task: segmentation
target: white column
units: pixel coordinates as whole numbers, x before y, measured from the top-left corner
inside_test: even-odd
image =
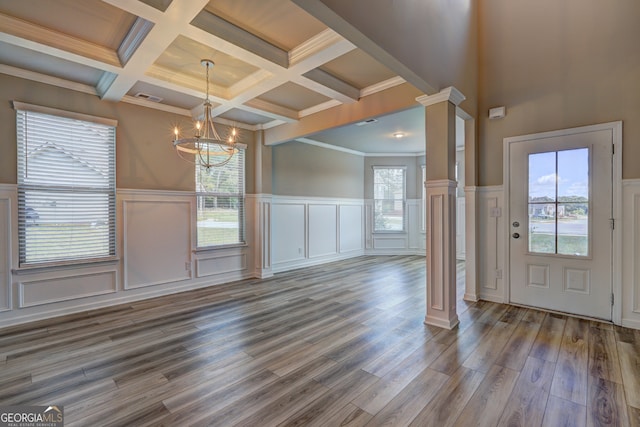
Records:
[[[431,180],[426,182],[427,236],[427,313],[425,319],[425,323],[449,329],[455,327],[458,323],[456,308],[456,230],[455,226],[456,218],[456,181],[446,179],[444,180]]]
[[[426,172],[427,254],[426,310],[425,323],[449,329],[454,328],[459,322],[456,311],[456,196],[455,165],[455,130],[456,106],[466,98],[455,87],[449,87],[434,95],[416,98],[426,109]]]

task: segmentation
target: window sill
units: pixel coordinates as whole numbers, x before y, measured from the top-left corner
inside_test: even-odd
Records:
[[[239,248],[245,248],[249,246],[246,242],[244,243],[232,244],[215,246],[199,247],[198,247],[191,252],[196,253],[194,254],[203,253],[214,252],[220,250]]]
[[[108,257],[110,258],[105,258],[85,260],[78,260],[63,262],[57,262],[27,265],[11,270],[12,274],[17,275],[33,274],[51,271],[62,270],[67,270],[92,267],[104,265],[110,265],[119,263],[120,258],[116,257]]]
[[[371,234],[377,235],[375,234],[381,235],[400,234],[406,235],[408,234],[407,231],[394,231],[388,230],[390,231],[375,231]]]

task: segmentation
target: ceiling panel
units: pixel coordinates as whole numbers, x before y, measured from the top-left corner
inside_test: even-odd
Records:
[[[397,75],[391,71],[360,49],[355,49],[350,52],[324,64],[321,69],[328,72],[355,87],[359,89],[362,89],[383,81],[387,80]]]
[[[0,64],[4,64],[26,70],[33,71],[46,75],[64,79],[72,82],[79,83],[95,87],[104,72],[99,70],[28,49],[0,42]]]
[[[251,125],[256,125],[265,124],[271,121],[273,119],[260,115],[256,114],[246,111],[238,109],[232,109],[219,116],[220,117],[232,121],[232,122],[243,123]]]
[[[259,99],[284,107],[295,110],[303,110],[330,100],[331,99],[292,82],[288,82],[276,88],[261,95]]]
[[[210,72],[210,82],[218,86],[227,88],[256,72],[258,68],[231,56],[216,50],[211,47],[195,41],[180,35],[156,61],[154,65],[169,71],[177,75],[181,74],[202,80],[202,85],[200,89],[204,91],[206,69],[201,63],[201,59],[211,59],[216,64]]]
[[[14,1],[0,1],[0,12],[63,33],[115,50],[119,47],[122,41],[135,21],[135,16],[99,0],[14,0]]]
[[[139,0],[142,2],[157,9],[161,11],[166,11],[166,10],[171,3],[171,0]]]
[[[278,47],[284,50],[290,50],[305,41],[326,29],[325,25],[305,12],[291,1],[285,0],[211,0],[205,9],[240,27]]]

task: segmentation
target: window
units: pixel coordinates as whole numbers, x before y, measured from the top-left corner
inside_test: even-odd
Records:
[[[228,163],[220,167],[207,168],[199,165],[195,167],[196,175],[197,221],[197,244],[199,248],[216,246],[244,244],[244,217],[245,189],[244,185],[245,171],[245,150],[239,150]]]
[[[403,167],[374,167],[374,232],[389,231],[405,231],[404,221],[405,191],[405,181],[406,169]]]
[[[115,257],[115,121],[13,102],[17,118],[18,171],[18,212],[19,262],[21,266]]]
[[[590,209],[589,188],[589,148],[576,149],[529,154],[528,212],[529,220],[529,252],[536,253],[582,256],[589,256],[589,213]]]

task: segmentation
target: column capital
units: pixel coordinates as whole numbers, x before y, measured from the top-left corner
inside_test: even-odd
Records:
[[[415,99],[424,106],[427,107],[444,101],[448,101],[452,103],[457,106],[467,98],[458,90],[455,87],[451,86],[441,90],[439,93],[431,95],[423,95]]]

